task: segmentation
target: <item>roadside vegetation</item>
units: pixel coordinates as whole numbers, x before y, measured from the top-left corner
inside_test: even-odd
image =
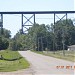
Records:
[[[38,53],[40,53],[46,55],[47,55],[58,58],[72,61],[75,61],[74,58],[75,60],[75,56],[74,52],[67,51],[68,47],[68,46],[73,45],[75,45],[75,25],[74,25],[72,20],[70,19],[63,19],[59,21],[54,22],[56,23],[54,24],[52,23],[47,25],[43,24],[40,24],[36,23],[32,25],[33,26],[28,29],[28,33],[24,34],[23,32],[22,34],[22,29],[19,30],[13,38],[11,38],[11,31],[8,30],[4,28],[0,28],[0,50],[6,50],[7,51],[0,51],[0,71],[13,71],[21,69],[26,68],[30,65],[29,64],[26,60],[25,61],[23,57],[20,56],[22,55],[19,55],[17,51],[20,50],[33,50]],[[10,49],[8,50],[5,49]]]
[[[42,24],[37,24],[37,23],[30,28],[28,29],[28,33],[26,34],[21,34],[22,32],[21,30],[17,33],[11,41],[10,45],[10,49],[13,50],[29,50],[27,49],[33,50],[38,53],[40,53],[46,55],[47,55],[58,58],[72,61],[75,61],[74,58],[75,60],[75,52],[73,51],[66,51],[68,50],[68,46],[73,45],[75,45],[75,25],[74,25],[72,20],[71,19],[67,19],[67,23],[65,19],[64,19],[60,21],[56,21],[55,25],[53,24],[48,25]],[[44,51],[46,52],[43,52]]]
[[[16,51],[11,51],[9,50],[3,51],[4,50],[0,51],[0,72],[8,72],[15,71],[28,68],[30,65],[27,60],[26,60]]]
[[[0,72],[6,72],[15,71],[28,68],[30,65],[26,59],[21,56],[18,52],[19,51],[14,51],[10,49],[9,51],[10,44],[10,40],[12,40],[11,36],[11,32],[8,30],[4,28],[0,28]]]
[[[46,50],[47,49],[49,51],[65,50],[69,49],[68,48],[68,46],[73,45],[75,44],[75,26],[73,25],[73,21],[71,19],[67,19],[67,23],[65,19],[64,20],[58,21],[56,21],[55,25],[53,24],[48,25],[42,24],[37,24],[37,23],[28,29],[28,33],[26,34],[22,34],[22,30],[19,30],[19,32],[15,34],[17,35],[13,36],[15,37],[11,39],[9,44],[10,46],[8,47],[12,50],[19,50],[32,49],[38,51]]]
[[[61,59],[70,61],[75,62],[75,51],[66,51],[65,49],[65,56],[63,55],[63,51],[62,50],[60,51],[54,51],[56,52],[50,51],[35,51],[33,50],[31,51],[39,54],[42,54],[47,56],[51,56],[52,57]]]

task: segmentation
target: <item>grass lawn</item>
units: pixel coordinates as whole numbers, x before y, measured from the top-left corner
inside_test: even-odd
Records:
[[[48,51],[41,52],[43,51],[33,51],[33,52],[41,54],[48,56],[54,57],[57,58],[66,60],[70,61],[75,62],[75,52],[73,51],[65,51],[65,56],[63,55],[63,51],[55,51],[55,55],[54,52],[50,51],[46,52]]]
[[[1,58],[1,54],[3,58],[1,59],[0,59],[0,68],[0,72],[5,72],[16,71],[21,69],[25,69],[29,67],[30,65],[27,60],[25,60],[17,51],[13,51],[8,50],[4,51],[0,51],[0,57]]]

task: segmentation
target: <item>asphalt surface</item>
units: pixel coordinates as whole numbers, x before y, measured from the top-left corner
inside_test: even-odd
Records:
[[[74,69],[75,63],[73,62],[68,61],[55,58],[47,56],[46,56],[39,54],[29,51],[19,51],[20,54],[29,61],[31,65],[30,70],[32,74],[33,75],[75,75],[74,73],[75,71],[75,67]]]

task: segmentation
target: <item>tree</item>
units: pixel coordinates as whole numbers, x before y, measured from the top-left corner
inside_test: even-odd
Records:
[[[3,28],[2,30],[0,27],[0,50],[7,49],[9,45],[9,38],[11,37],[10,33],[12,33],[10,31]],[[2,31],[3,29],[3,33],[2,35]]]
[[[7,49],[9,45],[9,43],[8,39],[4,38],[5,37],[0,37],[0,50]]]
[[[67,19],[67,21],[64,19],[65,20],[57,21],[54,26],[52,23],[51,25],[39,24],[41,25],[37,24],[37,23],[28,29],[28,33],[26,34],[21,34],[21,30],[15,35],[13,39],[11,45],[12,43],[12,47],[16,49],[17,51],[17,49],[21,50],[22,49],[23,50],[27,48],[30,49],[42,51],[43,50],[47,50],[45,49],[49,50],[53,50],[51,51],[55,50],[53,51],[58,50],[67,49],[68,44],[69,45],[71,45],[75,44],[75,39],[74,41],[75,37],[75,25],[74,27],[73,23],[71,19]]]
[[[70,45],[75,44],[74,37],[75,39],[75,25],[74,27],[73,23],[71,19],[67,19],[67,23],[66,20],[61,20],[59,23],[58,20],[54,26],[54,32],[57,46],[57,49],[62,50],[63,48],[62,44],[63,45],[62,41],[63,43],[64,41],[64,46],[65,44],[64,49],[67,49],[67,46]]]
[[[40,49],[38,50],[45,50],[46,44],[45,45],[46,39],[46,29],[47,31],[45,24],[40,24],[42,25],[37,24],[33,25],[29,30],[29,33],[28,33],[32,38],[33,48],[37,50]],[[39,48],[38,49],[38,47],[39,47]],[[43,48],[44,49],[42,49],[42,48]]]

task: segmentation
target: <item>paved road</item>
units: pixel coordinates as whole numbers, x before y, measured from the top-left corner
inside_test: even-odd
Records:
[[[74,75],[74,71],[75,71],[75,69],[73,68],[75,64],[73,62],[65,61],[65,60],[57,59],[52,57],[46,56],[40,54],[36,54],[37,53],[31,52],[31,51],[19,51],[20,54],[28,60],[30,63],[31,64],[32,75]],[[57,69],[57,66],[61,66]],[[68,66],[72,66],[72,67],[68,67]],[[67,66],[67,67],[66,67]],[[62,69],[63,68],[63,69]],[[67,69],[66,68],[67,68]],[[69,68],[69,69],[68,69]]]

